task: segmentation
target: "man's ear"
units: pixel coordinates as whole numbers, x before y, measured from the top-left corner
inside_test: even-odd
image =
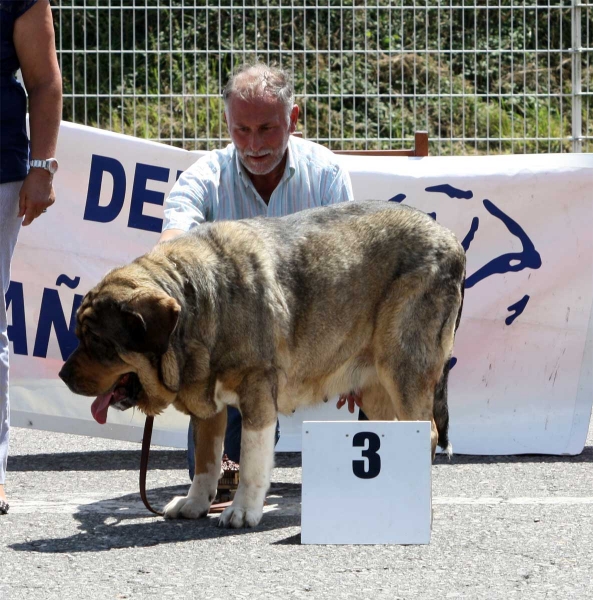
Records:
[[[290,115],[290,133],[294,133],[296,131],[297,121],[298,123],[299,110],[299,106],[296,104],[294,104]]]
[[[126,329],[132,339],[131,349],[140,352],[152,352],[158,355],[163,355],[167,350],[171,336],[176,326],[181,308],[175,299],[163,293],[144,293],[131,300],[122,309]]]

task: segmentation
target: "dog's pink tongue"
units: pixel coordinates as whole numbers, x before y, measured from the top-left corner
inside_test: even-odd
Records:
[[[109,393],[99,395],[92,404],[91,408],[91,412],[95,420],[100,424],[105,424],[107,419],[107,414],[111,398],[112,398],[113,394],[112,392],[107,392]]]

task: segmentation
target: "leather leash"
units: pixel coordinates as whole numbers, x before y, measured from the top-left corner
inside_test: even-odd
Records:
[[[154,417],[147,415],[144,429],[141,452],[140,471],[140,494],[145,507],[151,512],[159,516],[164,516],[163,512],[154,509],[149,502],[146,493],[146,480],[152,432],[153,428]],[[212,504],[209,511],[211,513],[219,513],[232,504],[232,501],[227,502]]]
[[[155,510],[149,503],[146,493],[146,477],[147,473],[150,448],[154,417],[152,416],[147,416],[146,419],[142,443],[140,467],[140,494],[145,507],[151,512],[162,517],[164,512]]]

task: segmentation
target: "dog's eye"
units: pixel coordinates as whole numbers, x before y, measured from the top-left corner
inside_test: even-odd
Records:
[[[102,348],[106,348],[108,344],[107,344],[105,339],[101,337],[93,331],[89,330],[88,333],[88,340],[92,346],[98,346]]]
[[[89,329],[86,337],[87,343],[87,350],[101,362],[106,361],[108,362],[113,360],[117,355],[115,348],[109,340],[100,336]]]

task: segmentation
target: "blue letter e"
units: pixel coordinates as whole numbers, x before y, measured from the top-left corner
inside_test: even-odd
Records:
[[[84,220],[106,223],[114,220],[118,215],[123,207],[126,188],[126,181],[125,172],[122,164],[118,160],[103,156],[93,154],[92,158],[87,197],[84,216]],[[112,197],[108,205],[104,206],[99,205],[101,188],[104,172],[110,173],[113,179],[113,190]]]

